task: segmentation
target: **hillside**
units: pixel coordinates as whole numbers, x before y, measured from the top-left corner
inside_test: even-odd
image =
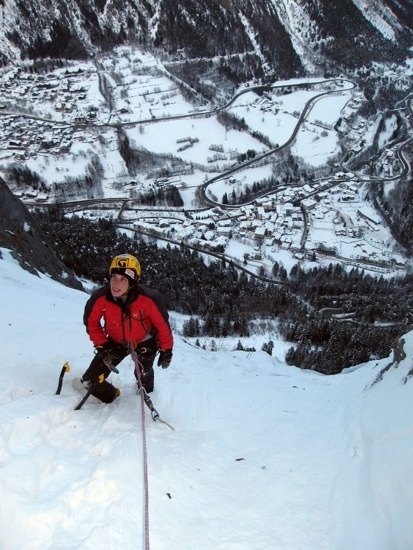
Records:
[[[93,3],[83,0],[30,0],[23,2],[12,0],[0,6],[2,25],[0,32],[1,58],[4,64],[27,58],[34,59],[45,57],[83,59],[125,43],[136,44],[185,61],[221,57],[221,73],[239,80],[248,80],[253,76],[289,77],[323,71],[339,67],[343,69],[388,60],[399,62],[404,59],[412,41],[411,6],[409,0],[400,0],[396,3],[389,0],[343,0],[339,4],[321,0],[316,5],[311,1],[274,0],[233,2],[196,0],[198,1],[179,0],[175,2],[128,2],[99,0]]]

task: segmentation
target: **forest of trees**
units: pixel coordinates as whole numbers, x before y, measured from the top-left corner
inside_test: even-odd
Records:
[[[231,262],[216,260],[206,264],[197,252],[184,245],[160,247],[141,239],[136,235],[132,238],[117,231],[113,220],[101,219],[96,222],[74,216],[67,219],[58,208],[50,212],[36,215],[60,259],[79,276],[103,285],[108,279],[108,267],[114,255],[126,252],[136,255],[142,266],[142,283],[159,290],[163,296],[168,309],[189,315],[184,327],[184,335],[193,337],[206,336],[213,338],[236,336],[240,337],[238,349],[244,349],[242,338],[249,335],[255,319],[270,319],[277,322],[281,336],[293,344],[286,357],[287,363],[329,374],[340,372],[344,368],[375,358],[386,357],[390,352],[396,339],[408,330],[412,317],[410,313],[413,303],[413,276],[407,276],[390,280],[372,277],[357,269],[348,272],[339,264],[305,271],[296,266],[279,284],[266,283],[239,270]],[[340,319],[329,314],[331,308],[349,314],[351,318]],[[264,350],[271,354],[273,346],[270,341]]]

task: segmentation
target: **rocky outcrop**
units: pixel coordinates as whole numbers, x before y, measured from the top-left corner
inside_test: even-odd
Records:
[[[0,247],[8,249],[23,268],[36,275],[42,273],[63,284],[80,290],[84,287],[75,276],[57,258],[51,247],[49,246],[41,229],[27,208],[10,190],[4,180],[0,178]]]

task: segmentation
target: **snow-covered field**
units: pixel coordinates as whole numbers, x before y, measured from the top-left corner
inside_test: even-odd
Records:
[[[92,356],[92,348],[81,321],[87,294],[60,285],[43,276],[36,277],[21,269],[3,248],[0,263],[1,342],[0,401],[0,548],[7,550],[139,549],[149,542],[152,550],[272,550],[411,550],[413,537],[413,469],[411,457],[413,450],[413,380],[402,383],[411,366],[413,332],[405,336],[406,359],[386,372],[381,382],[372,384],[381,370],[392,361],[392,357],[353,368],[332,377],[284,365],[285,345],[276,340],[273,357],[263,352],[205,351],[191,346],[177,335],[173,361],[168,370],[156,369],[156,388],[151,398],[161,417],[175,426],[175,431],[152,420],[136,393],[131,359],[124,360],[119,375],[112,375],[113,382],[121,388],[122,396],[111,405],[86,403],[80,412],[73,410],[79,398],[70,382],[83,373]],[[55,395],[59,371],[66,360],[71,366],[60,395]],[[148,492],[144,490],[144,440],[146,444]]]

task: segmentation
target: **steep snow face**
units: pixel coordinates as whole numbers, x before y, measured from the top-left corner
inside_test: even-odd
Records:
[[[159,21],[161,14],[162,0],[157,1],[159,2],[155,2],[154,6],[154,12],[152,16],[149,21],[149,33],[152,40],[154,41],[157,35],[158,29]]]
[[[110,405],[86,403],[80,412],[73,410],[80,398],[71,381],[83,373],[94,353],[81,321],[87,294],[63,286],[43,276],[36,277],[21,269],[4,249],[0,249],[1,359],[0,370],[0,548],[9,550],[104,549],[143,549],[145,537],[156,550],[228,550],[275,549],[308,550],[410,550],[413,533],[412,419],[413,411],[411,367],[413,333],[405,334],[404,357],[398,364],[393,357],[372,361],[330,377],[284,365],[285,344],[276,338],[272,356],[262,351],[251,353],[226,350],[208,351],[189,345],[176,334],[173,363],[167,370],[155,367],[156,384],[151,400],[162,418],[175,426],[175,431],[151,419],[148,409],[141,407],[130,358],[121,363],[119,374],[109,378],[122,391],[120,398]],[[60,395],[55,395],[58,375],[65,360],[71,364]],[[145,527],[145,493],[149,506],[149,522]],[[149,465],[145,484],[143,475],[145,457]]]
[[[257,40],[254,30],[251,26],[247,17],[246,17],[241,13],[239,14],[240,20],[243,26],[246,34],[251,42],[253,48],[257,57],[262,61],[263,67],[269,69],[266,62],[265,57],[261,51],[259,42]]]
[[[322,9],[323,1],[309,4],[306,0],[297,1],[293,0],[272,0],[275,8],[280,18],[283,22],[292,39],[297,52],[303,56],[308,51],[308,47],[316,41],[323,42],[319,36],[318,15],[322,16]],[[406,25],[400,22],[395,14],[388,6],[385,1],[381,2],[376,0],[352,0],[353,4],[357,7],[366,21],[372,25],[386,40],[397,41],[397,33],[406,30]],[[400,15],[402,15],[407,11],[400,1]],[[335,32],[331,32],[331,36],[334,36]],[[331,24],[335,23],[331,20]]]
[[[395,41],[396,39],[395,29],[402,30],[402,26],[398,22],[394,15],[387,6],[379,4],[374,0],[353,0],[354,3],[362,13],[366,20],[370,22],[383,36],[385,38],[389,40]]]
[[[314,50],[314,43],[319,44],[323,42],[319,34],[317,22],[305,9],[305,5],[294,0],[271,0],[278,15],[291,39],[294,49],[299,57],[306,60],[306,69],[310,72],[314,69],[316,65],[313,61],[317,56]]]

